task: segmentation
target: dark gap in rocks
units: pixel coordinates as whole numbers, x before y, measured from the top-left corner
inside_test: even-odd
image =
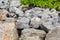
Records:
[[[16,14],[16,18],[20,17],[18,16],[20,15]]]
[[[21,37],[21,31],[24,29],[17,29],[18,35],[18,37]]]
[[[3,9],[1,8],[0,8],[1,10]]]
[[[35,4],[30,4],[29,7],[31,10],[34,6],[33,5]]]
[[[51,18],[53,18],[52,15],[48,14],[50,17]]]
[[[52,25],[54,25],[54,22],[52,22]]]
[[[1,20],[4,21],[6,20]]]
[[[10,17],[8,13],[6,16],[9,17]]]
[[[54,18],[50,15],[49,14],[50,18]]]
[[[29,26],[31,22],[32,21],[29,21]]]
[[[34,7],[32,7],[28,6],[30,7],[25,7],[21,8],[24,10],[22,10],[25,14],[25,11],[32,9]]]
[[[45,40],[46,36],[45,34],[45,37],[42,39]]]
[[[47,33],[49,32],[49,28],[48,30],[44,25],[40,24],[42,25],[38,26],[40,27],[36,29],[43,30]]]
[[[20,6],[17,6],[18,9]]]
[[[37,16],[40,18],[42,18],[42,16]]]
[[[49,17],[52,18],[52,16]]]
[[[1,2],[4,3],[4,1]]]
[[[58,13],[59,18],[60,17],[60,13]]]
[[[30,28],[32,28],[31,26]]]
[[[8,7],[7,10],[9,12],[10,12]]]

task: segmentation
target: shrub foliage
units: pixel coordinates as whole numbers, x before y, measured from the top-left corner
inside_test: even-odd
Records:
[[[59,9],[60,7],[60,0],[21,0],[21,5],[30,5],[38,7],[47,8],[45,7],[52,8]]]

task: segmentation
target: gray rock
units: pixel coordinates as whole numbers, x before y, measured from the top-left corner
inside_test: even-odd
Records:
[[[49,31],[49,32],[46,36],[45,40],[60,40],[60,27],[57,27],[53,29]]]
[[[52,23],[53,22],[53,18],[51,18],[47,15],[43,15],[42,18],[42,24],[48,29],[52,29],[54,27]]]
[[[52,14],[53,13],[54,13],[58,12],[54,9],[51,9]]]
[[[25,11],[25,16],[26,16],[30,19],[37,16],[42,16],[43,14],[44,9],[40,8],[36,7],[38,8],[33,8],[29,10]],[[42,12],[42,10],[43,10],[43,11]]]
[[[13,7],[11,6],[16,7],[20,6],[20,0],[10,0],[10,6]]]
[[[41,19],[37,17],[33,17],[31,20],[31,23],[30,23],[33,28],[38,28],[41,23]]]
[[[29,18],[30,19],[36,16],[35,13],[35,11],[31,9],[32,10],[28,10],[25,12],[25,16]]]
[[[27,18],[23,17],[17,20],[17,28],[21,29],[24,28],[29,28],[29,21],[31,21]]]
[[[15,7],[10,7],[9,10],[10,12],[14,12],[20,16],[21,16],[25,15],[22,13],[24,12],[19,9]]]
[[[5,9],[9,8],[9,2],[8,1],[10,0],[0,0],[0,8],[7,8]]]
[[[20,40],[44,40],[44,38],[46,34],[43,30],[38,30],[31,28],[26,29],[22,30],[22,34],[20,38]]]

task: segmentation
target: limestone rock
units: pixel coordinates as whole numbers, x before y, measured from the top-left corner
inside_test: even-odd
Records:
[[[46,36],[45,40],[60,40],[60,27],[55,27],[54,29],[50,30],[48,34]]]
[[[46,34],[43,30],[38,30],[31,28],[26,29],[22,30],[22,34],[20,38],[20,40],[43,40]]]
[[[0,40],[18,40],[18,37],[17,30],[16,30],[14,22],[1,22],[0,25]]]

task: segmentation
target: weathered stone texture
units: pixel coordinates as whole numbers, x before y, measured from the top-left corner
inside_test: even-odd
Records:
[[[18,37],[17,30],[16,30],[14,22],[0,22],[0,40],[18,40]]]
[[[60,40],[60,27],[57,27],[53,29],[49,31],[49,32],[46,36],[45,40]]]
[[[38,30],[31,28],[26,29],[22,30],[22,34],[20,38],[20,40],[43,40],[46,34],[43,30]]]

